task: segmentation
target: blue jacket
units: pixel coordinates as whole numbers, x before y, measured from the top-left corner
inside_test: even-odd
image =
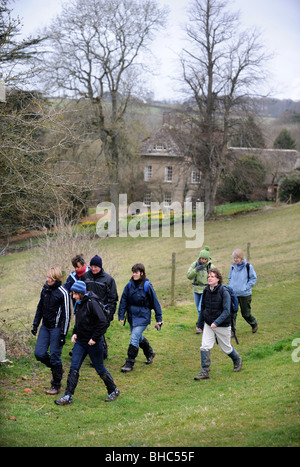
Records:
[[[151,323],[151,310],[154,309],[155,313],[156,322],[162,322],[162,310],[153,287],[149,281],[147,293],[144,289],[144,282],[137,284],[131,278],[130,285],[128,283],[124,288],[120,302],[118,313],[119,320],[124,320],[125,314],[127,310],[129,325],[136,326],[145,326]]]
[[[236,296],[248,296],[252,294],[252,287],[257,282],[257,277],[253,266],[249,263],[249,281],[248,278],[248,271],[246,266],[247,264],[246,260],[242,260],[244,261],[240,264],[233,263],[231,266],[228,278],[229,280],[229,285],[233,290]]]

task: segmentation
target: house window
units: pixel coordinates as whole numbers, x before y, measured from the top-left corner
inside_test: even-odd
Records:
[[[152,166],[146,166],[144,170],[144,181],[149,181],[152,177]]]
[[[172,203],[172,198],[171,193],[165,193],[164,196],[164,206],[170,206]]]
[[[165,144],[163,143],[156,143],[153,147],[154,150],[161,151],[165,151],[167,148]]]
[[[151,205],[151,193],[149,192],[145,192],[144,195],[144,205],[149,206]]]
[[[172,182],[172,167],[165,167],[165,182]]]
[[[193,170],[191,176],[191,183],[198,184],[200,183],[201,177],[201,172],[199,171]]]

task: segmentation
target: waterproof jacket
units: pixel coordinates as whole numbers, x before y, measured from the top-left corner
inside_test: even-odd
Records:
[[[233,263],[231,266],[228,278],[229,280],[229,286],[231,286],[236,296],[248,296],[252,294],[252,286],[254,286],[257,281],[257,277],[253,266],[249,263],[249,279],[248,277],[247,260],[242,260],[244,261],[240,264]]]
[[[93,292],[89,292],[84,296],[82,300],[76,303],[74,308],[75,318],[75,323],[73,331],[73,334],[76,334],[78,341],[86,343],[91,339],[98,343],[102,335],[104,335],[107,328],[107,322],[106,317],[102,308],[98,302],[97,297]]]
[[[66,335],[68,331],[70,320],[70,315],[69,294],[62,286],[60,281],[56,281],[51,287],[46,282],[42,289],[33,324],[34,326],[38,327],[42,319],[43,324],[48,328],[60,328],[63,335]]]
[[[155,313],[156,322],[162,322],[162,310],[152,285],[147,278],[148,283],[147,292],[144,288],[144,281],[135,281],[131,279],[129,284],[125,286],[120,302],[118,313],[119,320],[124,320],[125,314],[127,311],[130,325],[135,326],[146,326],[151,323],[151,310],[154,309]]]
[[[118,299],[117,289],[115,281],[112,276],[111,276],[102,269],[98,274],[93,274],[91,270],[87,271],[82,277],[81,280],[85,282],[87,290],[95,293],[103,304],[108,306],[110,314],[110,319],[112,320],[115,312]]]
[[[207,284],[207,276],[210,269],[214,268],[214,266],[211,259],[209,259],[207,263],[201,265],[200,260],[200,256],[196,261],[192,263],[188,270],[187,275],[188,280],[193,280],[193,291],[202,295],[203,291]],[[200,271],[197,272],[196,269],[197,266],[203,266]]]
[[[212,291],[209,285],[204,289],[202,299],[201,308],[200,327],[202,330],[205,321],[209,326],[213,323],[217,326],[223,327],[227,327],[231,325],[231,300],[230,293],[223,286],[219,284]]]
[[[76,270],[73,270],[68,277],[63,287],[69,292],[71,291],[71,286],[72,288],[73,284],[79,280],[82,280],[82,276],[80,277],[77,275]],[[85,272],[85,275],[90,269],[90,267],[88,265],[87,268]]]

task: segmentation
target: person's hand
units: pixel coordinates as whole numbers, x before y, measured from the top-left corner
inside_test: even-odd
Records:
[[[33,325],[31,331],[31,333],[35,336],[37,333],[37,326],[35,325]]]
[[[71,340],[72,343],[75,344],[77,339],[77,335],[75,334],[73,334]]]
[[[216,328],[217,327],[213,322],[211,325],[211,328]]]
[[[204,265],[200,264],[198,265],[197,265],[195,269],[197,273],[198,272],[202,270],[204,270]]]
[[[92,339],[90,339],[88,343],[88,345],[92,346],[96,344],[96,342]]]
[[[119,320],[119,321],[122,325],[124,322],[124,320]]]

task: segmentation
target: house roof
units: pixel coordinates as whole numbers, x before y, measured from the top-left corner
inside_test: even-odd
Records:
[[[182,157],[182,152],[176,139],[178,132],[175,128],[167,125],[163,125],[159,130],[149,137],[142,142],[140,154],[142,156],[156,156],[163,157],[161,156],[174,157]]]
[[[265,182],[268,184],[276,184],[282,176],[293,173],[295,170],[300,168],[300,154],[297,150],[275,149],[247,148],[238,148],[228,147],[228,156],[233,161],[246,155],[256,155],[266,168],[266,178]]]

